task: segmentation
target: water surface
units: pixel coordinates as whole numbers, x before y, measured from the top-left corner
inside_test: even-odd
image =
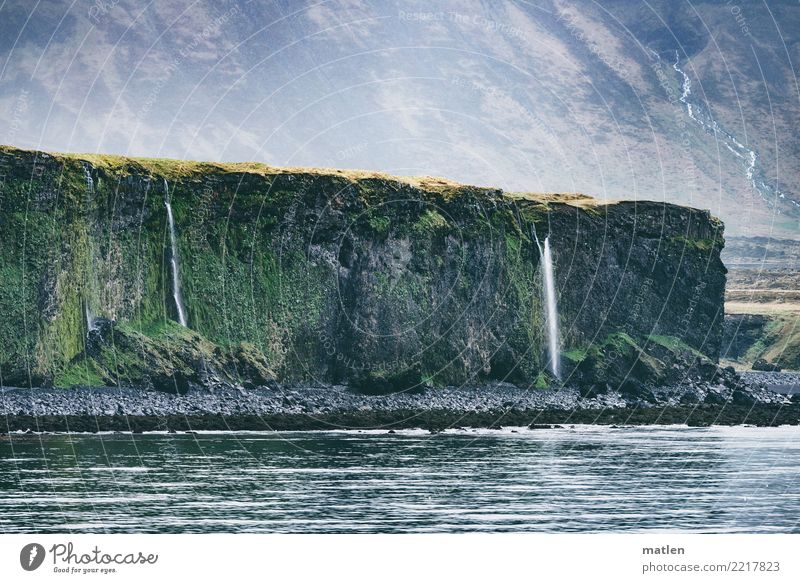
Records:
[[[800,429],[794,428],[580,427],[537,431],[524,429],[450,431],[434,435],[424,432],[332,432],[58,435],[0,437],[0,532],[450,532],[481,531],[572,532],[668,530],[694,532],[800,532]]]

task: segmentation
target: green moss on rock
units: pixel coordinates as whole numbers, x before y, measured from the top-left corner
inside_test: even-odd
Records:
[[[566,360],[595,374],[625,374],[625,365],[647,378],[663,378],[660,351],[675,348],[647,337],[653,333],[714,357],[718,350],[724,270],[718,256],[722,226],[703,211],[658,203],[600,203],[582,195],[510,193],[433,178],[398,178],[377,173],[86,155],[55,155],[0,147],[0,166],[6,174],[0,210],[0,383],[9,384],[143,383],[177,391],[212,374],[232,382],[342,382],[401,391],[417,385],[476,384],[499,379],[527,386],[540,386],[546,360],[539,253],[530,236],[533,228],[553,241],[563,337],[567,346],[581,348],[565,353]],[[181,284],[190,330],[175,324],[165,203],[168,194],[175,217]],[[87,334],[87,316],[108,321],[101,334]],[[664,252],[661,237],[687,245]],[[622,354],[625,359],[611,365],[610,352]]]

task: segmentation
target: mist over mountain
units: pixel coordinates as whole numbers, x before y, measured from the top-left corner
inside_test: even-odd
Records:
[[[468,183],[528,191],[585,192],[598,198],[663,200],[709,209],[727,223],[727,234],[796,237],[800,234],[798,126],[800,99],[794,64],[800,62],[800,3],[787,1],[647,2],[607,1],[366,2],[343,0],[328,2],[196,2],[142,3],[125,0],[89,1],[4,2],[0,8],[0,142],[25,148],[228,161],[255,160],[277,165],[361,168],[407,175],[438,175]]]

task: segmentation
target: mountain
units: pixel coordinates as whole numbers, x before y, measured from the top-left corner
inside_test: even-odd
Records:
[[[522,191],[586,192],[598,198],[668,201],[709,209],[726,222],[729,235],[799,237],[800,153],[797,122],[800,112],[795,66],[800,59],[800,5],[793,1],[696,2],[604,0],[600,2],[455,1],[213,2],[206,0],[143,4],[129,0],[78,4],[57,0],[32,4],[14,0],[0,7],[0,142],[30,148],[223,161],[254,160],[279,165],[361,168],[405,175],[438,175],[468,183]]]

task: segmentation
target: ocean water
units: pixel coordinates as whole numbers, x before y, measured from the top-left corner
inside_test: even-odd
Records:
[[[560,429],[455,430],[433,435],[425,431],[369,431],[252,433],[44,435],[13,435],[0,438],[0,532],[314,532],[584,532],[661,530],[695,532],[800,532],[800,428],[600,427],[578,426]]]

